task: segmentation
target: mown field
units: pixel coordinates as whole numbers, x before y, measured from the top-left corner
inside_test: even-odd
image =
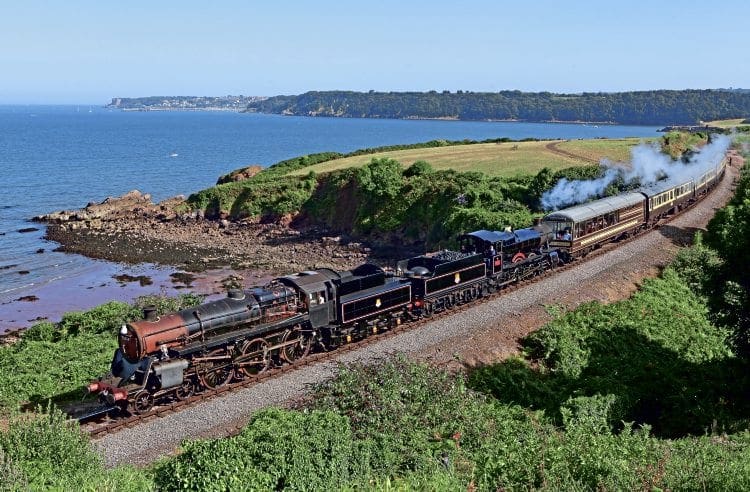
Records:
[[[723,128],[733,128],[742,125],[746,118],[739,118],[735,119],[719,120],[704,122],[704,124],[709,126]]]
[[[352,167],[362,167],[371,162],[373,158],[388,158],[396,160],[406,167],[420,160],[430,163],[435,170],[452,169],[459,172],[476,171],[484,173],[490,176],[509,177],[525,174],[535,174],[545,167],[555,171],[569,167],[590,165],[604,158],[615,161],[628,161],[630,156],[630,148],[642,141],[641,138],[621,139],[564,140],[490,143],[388,151],[336,159],[291,172],[290,175],[303,175],[313,171],[320,174]],[[564,152],[555,152],[556,148]]]

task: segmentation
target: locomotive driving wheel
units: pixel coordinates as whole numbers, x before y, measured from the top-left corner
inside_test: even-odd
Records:
[[[282,345],[296,340],[296,343],[291,343],[288,345],[284,345],[281,351],[281,355],[284,360],[290,363],[292,363],[306,356],[310,350],[312,342],[312,338],[303,333],[300,326],[295,326],[295,327],[286,331],[282,337]]]
[[[204,386],[209,389],[214,389],[222,386],[228,383],[231,379],[233,375],[233,368],[231,362],[224,349],[217,349],[208,353],[207,358],[216,358],[203,374],[202,372],[200,379]]]
[[[264,371],[269,367],[270,361],[269,343],[264,339],[258,338],[247,342],[242,346],[239,357],[236,359],[237,371],[239,375],[249,377],[256,375]]]
[[[139,415],[148,412],[153,406],[154,400],[152,394],[145,390],[142,390],[136,394],[132,402],[132,408],[134,413]]]

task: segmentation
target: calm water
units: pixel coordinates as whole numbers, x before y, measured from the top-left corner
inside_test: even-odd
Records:
[[[135,189],[150,193],[156,201],[179,194],[188,194],[212,185],[221,174],[251,164],[269,165],[282,159],[322,151],[346,152],[362,148],[394,144],[422,142],[434,139],[545,138],[647,137],[657,135],[656,127],[601,126],[491,122],[420,121],[289,117],[221,112],[121,112],[86,106],[0,106],[0,167],[3,171],[5,193],[0,194],[0,307],[17,303],[16,299],[62,279],[70,279],[102,271],[116,271],[121,266],[52,251],[57,245],[43,240],[43,226],[27,222],[33,216],[61,209],[81,208],[88,203]],[[38,231],[22,233],[17,231],[36,226]],[[0,330],[6,321],[0,311]]]

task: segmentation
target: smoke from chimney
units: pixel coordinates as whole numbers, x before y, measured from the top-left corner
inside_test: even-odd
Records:
[[[677,184],[699,176],[719,163],[731,144],[731,138],[724,135],[712,135],[711,142],[690,156],[687,160],[672,160],[668,155],[661,153],[658,145],[641,143],[632,149],[630,165],[612,162],[604,158],[600,164],[604,171],[603,176],[592,180],[573,180],[561,179],[553,188],[542,195],[541,204],[544,210],[554,210],[586,202],[591,199],[603,196],[605,189],[619,177],[626,184],[638,184],[642,187],[647,187],[664,180],[668,180]]]

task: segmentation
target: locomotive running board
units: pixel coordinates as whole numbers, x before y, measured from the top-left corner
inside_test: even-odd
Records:
[[[73,406],[66,409],[65,413],[69,416],[71,420],[75,420],[79,422],[102,415],[114,410],[116,411],[120,411],[120,406],[104,404],[97,402],[89,402],[91,403]]]

